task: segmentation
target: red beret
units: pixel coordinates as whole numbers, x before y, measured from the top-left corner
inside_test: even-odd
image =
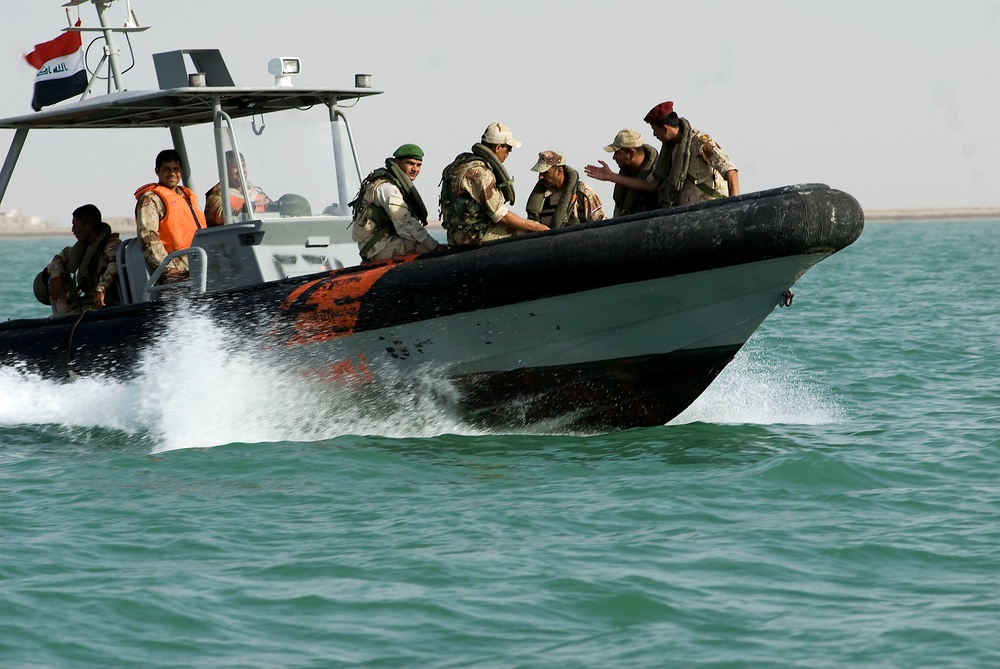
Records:
[[[667,101],[659,104],[652,108],[646,115],[643,120],[647,123],[659,123],[673,111],[673,101]]]

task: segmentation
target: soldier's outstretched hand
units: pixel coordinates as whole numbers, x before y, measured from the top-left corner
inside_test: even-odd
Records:
[[[607,163],[602,160],[599,160],[600,166],[590,165],[586,165],[584,169],[587,176],[593,179],[604,181],[610,181],[614,172],[609,167]]]

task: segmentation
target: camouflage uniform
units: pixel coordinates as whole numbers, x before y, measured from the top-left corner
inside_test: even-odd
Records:
[[[581,181],[577,185],[575,196],[574,210],[568,224],[605,220],[607,217],[597,193],[588,185]],[[552,228],[556,208],[561,200],[563,191],[555,191],[547,188],[544,192],[545,201],[537,221]]]
[[[647,182],[656,187],[662,206],[681,206],[729,196],[728,183],[724,176],[728,171],[737,169],[726,154],[710,136],[691,127],[688,170],[683,186],[678,193],[670,193],[668,186],[657,173],[656,167],[647,177]],[[676,153],[681,149],[680,145],[666,144],[661,149],[660,159],[673,160],[677,158]],[[687,120],[681,119],[684,124]]]
[[[613,198],[615,202],[614,216],[616,217],[653,210],[660,208],[657,193],[631,189],[616,183],[613,193]],[[622,175],[646,180],[652,172],[658,153],[654,147],[644,143],[639,149],[643,150],[644,160],[638,170],[623,168],[618,171]]]
[[[206,201],[204,213],[208,226],[219,226],[224,224],[224,216],[221,184],[216,184],[211,190],[206,193]],[[266,206],[273,202],[261,189],[248,182],[247,185],[250,195],[252,213],[260,213],[266,211]],[[242,202],[242,189],[230,187],[231,197],[234,193]],[[235,216],[239,212],[233,212]]]
[[[99,291],[105,294],[105,306],[111,306],[120,303],[117,282],[118,278],[117,251],[121,241],[118,233],[112,233],[105,241],[94,266],[95,283],[84,291],[84,287],[79,285],[80,270],[70,273],[70,259],[78,245],[66,247],[55,256],[46,268],[50,280],[59,277],[63,279],[66,293],[65,297],[52,302],[54,314],[59,315],[78,313],[91,309],[93,299]]]
[[[459,213],[448,207],[442,208],[442,225],[448,233],[447,240],[449,245],[460,245],[492,241],[512,236],[512,230],[497,222],[509,212],[503,197],[498,187],[495,176],[485,161],[476,159],[445,169],[446,174],[451,170],[450,176],[444,185],[450,192],[453,197],[468,204],[466,217],[462,217]]]
[[[410,210],[399,187],[387,179],[373,181],[362,195],[362,199],[365,204],[377,206],[389,216],[394,233],[388,234],[368,248],[364,255],[364,260],[381,260],[403,255],[428,252],[436,248],[439,244],[429,234],[421,221],[416,218]],[[366,219],[363,207],[355,218],[355,229],[352,236],[362,250],[375,233],[376,225],[372,219]]]
[[[160,238],[159,229],[160,222],[166,215],[166,207],[162,199],[155,192],[146,192],[141,195],[136,206],[137,236],[140,240],[144,256],[150,267],[155,268],[169,255]],[[188,256],[181,256],[170,260],[167,270],[187,273],[189,269]]]

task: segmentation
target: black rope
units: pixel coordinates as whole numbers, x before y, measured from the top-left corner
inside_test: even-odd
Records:
[[[72,350],[73,348],[73,340],[77,327],[83,319],[87,311],[83,311],[73,324],[69,333],[67,345],[67,360],[71,376],[80,374],[76,369],[75,370]]]

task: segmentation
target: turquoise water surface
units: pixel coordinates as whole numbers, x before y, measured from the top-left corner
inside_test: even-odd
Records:
[[[859,242],[812,269],[796,286],[793,307],[776,310],[719,380],[694,406],[670,425],[597,436],[491,433],[472,430],[421,394],[390,419],[372,418],[348,391],[305,391],[232,350],[213,323],[194,320],[178,333],[169,363],[153,359],[127,384],[85,378],[63,386],[0,367],[0,667],[1000,667],[1000,300],[1000,221],[869,223]],[[30,279],[68,239],[0,239],[0,319],[46,315],[31,296]]]

